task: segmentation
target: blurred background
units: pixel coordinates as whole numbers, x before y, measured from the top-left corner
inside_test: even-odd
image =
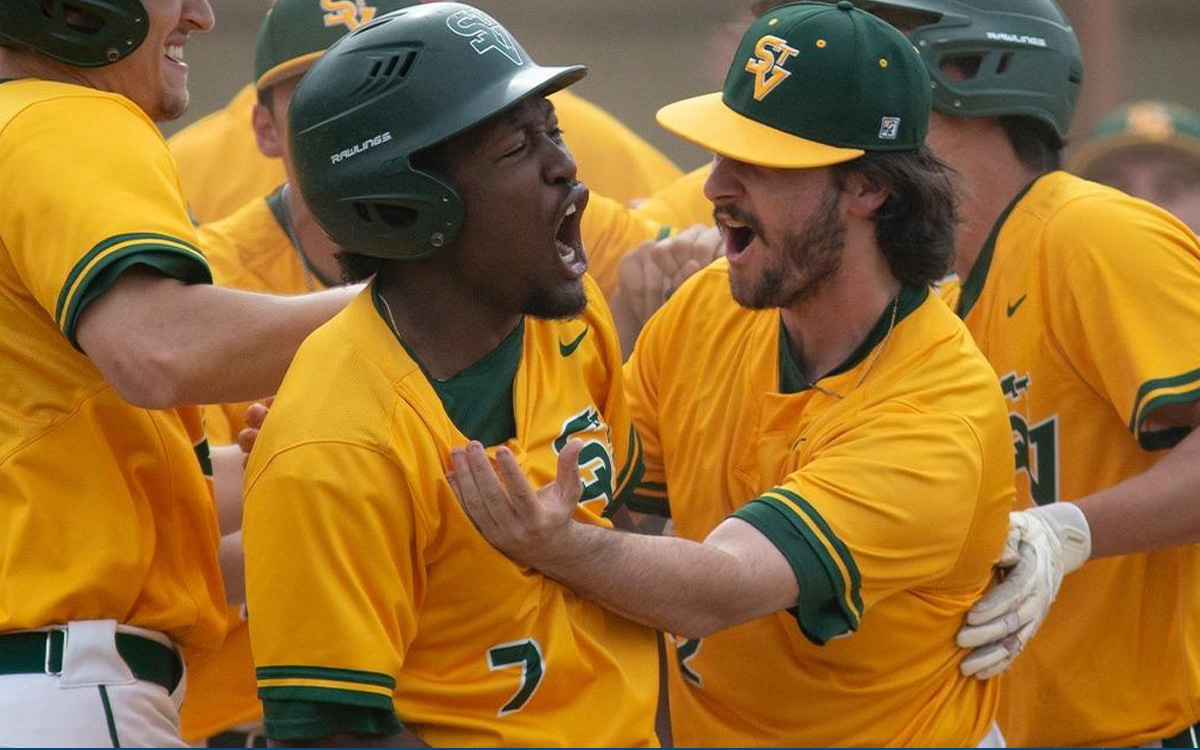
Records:
[[[619,118],[687,170],[704,162],[708,155],[661,130],[653,121],[654,110],[669,101],[718,89],[737,40],[750,20],[747,0],[476,0],[472,3],[502,21],[538,62],[545,64],[585,63],[591,74],[573,89]],[[1106,111],[1129,99],[1158,98],[1200,109],[1200,65],[1197,58],[1197,38],[1200,34],[1200,0],[1059,0],[1081,36],[1087,69],[1084,93],[1075,118],[1073,140],[1080,140]],[[218,19],[215,32],[194,37],[186,52],[191,71],[192,105],[184,118],[163,127],[167,134],[223,106],[234,93],[252,78],[254,37],[269,0],[211,0]]]

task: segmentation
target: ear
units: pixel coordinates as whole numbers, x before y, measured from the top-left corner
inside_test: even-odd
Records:
[[[255,103],[252,114],[252,123],[259,149],[265,156],[273,158],[281,158],[283,154],[283,135],[271,110],[260,103]]]
[[[883,187],[867,180],[863,175],[852,172],[846,176],[842,189],[844,204],[850,215],[869,220],[890,195],[890,191]]]

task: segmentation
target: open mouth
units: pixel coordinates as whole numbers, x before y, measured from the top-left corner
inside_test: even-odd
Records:
[[[724,208],[715,213],[714,218],[724,240],[724,254],[731,260],[735,260],[742,255],[759,234],[756,222],[749,216],[740,211]]]
[[[183,44],[178,44],[174,45],[166,45],[164,54],[167,59],[177,64],[183,65],[184,51]]]
[[[567,273],[573,277],[580,277],[587,270],[587,260],[580,229],[582,216],[590,197],[587,187],[582,183],[576,183],[571,189],[560,208],[557,217],[557,228],[555,232],[555,242],[559,259]]]

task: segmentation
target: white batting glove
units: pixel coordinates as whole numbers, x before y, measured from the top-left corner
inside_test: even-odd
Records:
[[[1091,555],[1090,529],[1083,513],[1074,503],[1060,502],[1011,513],[1009,537],[997,567],[1007,570],[1004,579],[990,590],[968,612],[966,624],[959,630],[956,641],[959,646],[973,649],[959,665],[963,675],[986,679],[1004,672],[1033,636],[1044,619],[1061,585],[1062,577],[1083,565]]]

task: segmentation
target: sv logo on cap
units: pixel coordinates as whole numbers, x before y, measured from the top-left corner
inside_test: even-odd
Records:
[[[324,26],[331,27],[341,23],[351,31],[355,30],[371,21],[377,13],[377,8],[366,4],[366,0],[320,0],[321,8],[325,11],[324,20]]]
[[[792,74],[782,66],[791,57],[798,54],[798,50],[788,45],[785,39],[772,35],[765,35],[758,40],[755,49],[755,56],[746,62],[745,71],[755,74],[755,88],[754,99],[760,101],[785,79]]]
[[[496,21],[486,14],[472,9],[457,11],[447,18],[447,26],[455,33],[464,37],[472,38],[471,46],[480,56],[493,49],[502,54],[519,67],[523,63],[521,54],[514,41],[505,29]]]

